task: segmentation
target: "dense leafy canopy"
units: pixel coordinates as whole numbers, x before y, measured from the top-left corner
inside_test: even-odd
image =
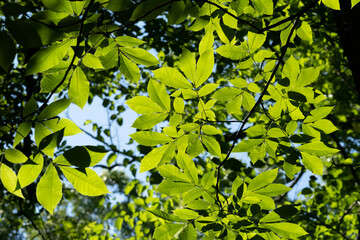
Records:
[[[0,235],[2,239],[32,238],[39,239],[250,239],[360,239],[359,150],[359,134],[360,66],[358,60],[360,34],[356,22],[360,15],[360,1],[318,0],[314,1],[252,0],[143,0],[67,0],[17,1],[0,2],[0,89],[0,148],[1,154],[0,177],[2,185],[0,205],[1,210]],[[83,125],[91,124],[93,131],[64,117],[64,112],[75,105],[79,112],[98,96],[108,114],[108,125],[101,125],[89,119]],[[132,125],[135,130],[128,145],[137,145],[137,151],[115,144],[118,132],[130,111],[138,114]],[[84,132],[99,142],[98,146],[83,145],[71,146],[66,143],[66,137]],[[299,181],[309,174],[309,187]],[[287,194],[292,188],[299,195],[292,197]],[[103,168],[103,173],[92,168]],[[146,179],[139,177],[145,171]]]

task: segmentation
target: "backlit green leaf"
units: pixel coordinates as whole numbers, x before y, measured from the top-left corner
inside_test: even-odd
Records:
[[[167,118],[168,117],[168,113],[154,113],[150,114],[145,114],[137,118],[131,127],[143,130],[152,128],[157,124],[161,122]]]
[[[69,97],[70,100],[74,103],[81,108],[83,108],[87,102],[90,90],[89,87],[89,82],[86,77],[86,76],[81,69],[81,68],[77,67],[74,71],[71,80],[68,93]]]
[[[78,192],[84,195],[89,196],[97,196],[109,193],[103,180],[98,176],[96,172],[91,169],[87,168],[83,169],[77,169],[69,167],[64,166],[60,166],[60,168],[64,174],[65,176]]]
[[[179,65],[181,70],[189,80],[193,83],[195,83],[196,75],[196,62],[195,58],[194,53],[191,53],[188,49],[184,48],[183,47],[183,51],[181,55]]]
[[[139,48],[120,47],[120,51],[123,52],[121,53],[131,60],[138,64],[140,64],[150,66],[159,64],[159,61],[151,54],[147,51],[143,49]]]
[[[140,132],[136,132],[130,135],[129,136],[135,140],[137,142],[142,145],[147,146],[155,146],[159,144],[164,144],[169,142],[173,140],[173,139],[167,136],[163,133],[148,131],[138,131]]]
[[[157,191],[161,193],[165,194],[169,196],[180,194],[188,191],[193,188],[194,188],[194,185],[191,183],[180,182],[176,182],[169,180],[163,180],[159,185],[156,190]]]
[[[192,88],[192,85],[188,81],[177,69],[169,67],[163,67],[161,68],[153,71],[154,75],[158,79],[164,84],[171,87],[176,88]]]
[[[163,84],[153,80],[150,80],[148,84],[147,89],[150,99],[155,102],[163,109],[169,112],[171,108],[170,105],[170,97],[166,91],[165,85],[163,85]]]
[[[42,206],[50,213],[53,214],[53,212],[56,206],[60,201],[62,197],[62,185],[56,169],[55,168],[53,164],[50,164],[47,169],[43,176],[41,178],[36,188],[36,193],[37,199]]]
[[[282,223],[264,223],[263,225],[273,231],[277,234],[282,237],[293,239],[295,239],[297,238],[305,235],[308,234],[303,228],[298,225],[293,223],[288,223],[284,222]]]
[[[339,152],[339,150],[334,148],[330,148],[326,146],[323,142],[313,142],[305,144],[304,144],[296,148],[299,150],[310,154],[312,154],[317,156],[321,156],[332,155],[338,152]]]
[[[16,147],[21,141],[23,139],[28,135],[31,130],[32,125],[31,122],[24,122],[20,124],[16,130],[16,132],[14,140],[13,147]]]
[[[207,80],[210,76],[214,67],[214,59],[213,50],[212,48],[208,50],[201,54],[197,62],[196,77],[195,83],[195,87],[198,87]]]
[[[196,212],[188,209],[177,209],[172,211],[176,214],[174,215],[176,215],[182,219],[187,220],[189,220],[197,218],[200,215]]]
[[[245,57],[247,53],[246,49],[243,47],[227,44],[229,45],[222,45],[218,48],[216,50],[217,53],[226,58],[228,58],[232,60],[239,60]]]
[[[149,98],[144,96],[136,96],[134,97],[126,102],[126,103],[131,109],[140,114],[146,114],[158,112],[163,112],[162,108],[157,104]]]
[[[35,181],[37,179],[43,168],[43,164],[44,160],[43,156],[41,154],[37,154],[35,157],[31,156],[29,161],[22,165],[19,170],[18,174],[18,178],[21,189],[29,185]]]
[[[260,194],[272,197],[279,195],[280,195],[287,192],[291,190],[292,189],[282,184],[271,184],[267,186],[265,186],[265,187],[255,191],[258,194]]]
[[[339,0],[322,0],[323,4],[328,7],[334,10],[340,10],[340,5]]]
[[[10,192],[15,195],[19,197],[24,198],[23,193],[22,195],[21,189],[18,189],[18,180],[15,172],[9,167],[3,163],[1,163],[0,170],[0,177],[4,187]]]
[[[36,73],[43,72],[55,66],[60,63],[60,62],[64,57],[70,48],[70,46],[74,43],[75,39],[67,39],[60,43],[56,43],[35,53],[30,59],[28,64],[27,65],[25,73],[26,75],[30,75]]]
[[[70,105],[71,101],[72,100],[64,98],[56,101],[47,106],[39,115],[37,119],[40,121],[47,119],[49,119],[55,117],[65,110]]]
[[[27,161],[28,157],[27,157],[20,151],[14,148],[10,149],[6,149],[5,152],[5,157],[9,162],[16,163],[23,163]]]
[[[316,156],[309,154],[305,152],[301,152],[302,158],[302,162],[306,168],[315,174],[322,175],[323,173],[323,164],[321,159]]]
[[[132,82],[138,82],[140,79],[140,71],[136,64],[134,63],[126,57],[121,54],[120,53],[119,58],[120,64],[119,69],[121,73],[125,75],[125,77],[129,79]]]
[[[278,171],[277,167],[276,169],[270,170],[263,172],[258,175],[253,179],[251,181],[248,186],[248,191],[255,191],[273,182],[277,176],[278,172]]]
[[[257,34],[252,32],[248,32],[248,36],[249,52],[252,53],[254,52],[261,47],[264,43],[266,39],[266,35],[264,34]],[[271,2],[273,1],[271,0],[270,0]]]

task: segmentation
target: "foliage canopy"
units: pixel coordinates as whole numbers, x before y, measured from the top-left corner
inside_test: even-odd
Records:
[[[357,24],[360,14],[360,4],[355,0],[289,1],[277,0],[143,0],[67,0],[17,1],[0,2],[0,73],[1,90],[0,151],[1,207],[0,236],[5,239],[27,238],[44,239],[238,239],[360,239],[359,151],[360,49],[357,45],[360,39],[360,30]],[[108,113],[108,125],[99,125],[90,119],[83,124],[92,126],[92,131],[64,117],[64,112],[75,105],[79,112],[97,96]],[[137,146],[136,152],[115,143],[119,129],[130,110],[139,114],[132,125],[135,130],[128,145]],[[66,137],[84,132],[100,143],[96,145],[69,146]],[[309,174],[309,187],[298,183]],[[292,188],[299,194],[295,198],[287,194]],[[147,172],[146,182],[140,179],[139,173]],[[92,168],[105,169],[101,175]]]

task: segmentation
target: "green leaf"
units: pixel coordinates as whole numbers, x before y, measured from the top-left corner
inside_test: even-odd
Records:
[[[196,187],[197,188],[193,188],[187,192],[183,195],[183,204],[186,204],[196,199],[201,197],[205,192],[203,189]]]
[[[213,171],[205,173],[201,179],[201,185],[205,190],[211,188],[214,182],[215,176],[214,178],[215,171]]]
[[[221,88],[214,93],[212,97],[212,98],[216,99],[220,101],[227,101],[240,94],[243,92],[242,90],[237,88],[231,87],[223,87],[225,88]]]
[[[283,78],[286,77],[291,81],[289,82],[295,82],[300,72],[300,70],[298,62],[293,56],[292,54],[289,59],[286,61],[282,71],[282,76]]]
[[[166,88],[164,84],[158,82],[151,79],[150,80],[148,84],[147,89],[150,99],[155,102],[163,109],[169,112],[171,110],[170,101],[170,97],[166,91]]]
[[[0,34],[0,67],[2,67],[7,72],[12,63],[15,57],[16,53],[16,47],[14,41],[9,35],[9,34],[3,31],[1,31]]]
[[[172,211],[176,214],[174,215],[176,215],[182,219],[187,220],[189,220],[197,218],[200,215],[196,212],[188,209],[177,209]]]
[[[263,62],[266,58],[270,58],[270,57],[275,54],[274,53],[273,51],[265,50],[261,50],[257,52],[254,56],[254,60],[257,62]]]
[[[197,238],[197,232],[193,225],[192,224],[188,224],[181,232],[179,235],[179,240],[198,239]]]
[[[249,139],[247,140],[243,140],[234,147],[233,152],[249,152],[264,141],[263,139]]]
[[[162,177],[166,178],[170,180],[176,181],[187,182],[191,182],[191,181],[184,173],[180,171],[181,170],[173,165],[167,164],[166,165],[162,165],[157,168]]]
[[[184,89],[192,88],[192,86],[188,81],[177,69],[169,67],[163,67],[161,68],[153,71],[154,75],[158,79],[164,84],[170,87],[177,88],[186,88]]]
[[[252,53],[254,52],[261,47],[264,43],[266,39],[266,35],[264,34],[257,34],[252,32],[248,32],[248,38],[249,52]],[[260,2],[265,2],[263,1],[262,1]]]
[[[304,144],[296,148],[299,150],[310,154],[312,154],[317,156],[321,156],[332,155],[340,151],[337,149],[327,147],[323,142],[312,142],[310,143]]]
[[[222,56],[226,58],[228,58],[232,60],[238,60],[242,59],[246,56],[247,52],[245,48],[239,46],[227,44],[226,45],[222,45],[218,48],[215,51]]]
[[[199,44],[199,54],[202,55],[202,54],[210,49],[213,49],[214,41],[213,31],[206,31],[205,35],[204,35]]]
[[[147,51],[143,49],[138,48],[120,47],[120,51],[123,52],[121,53],[131,60],[138,64],[146,65],[147,66],[151,66],[159,64],[159,61],[151,54]]]
[[[99,60],[100,60],[103,67],[107,70],[108,70],[115,67],[117,65],[119,58],[119,52],[117,48],[115,43],[113,43],[108,46],[108,47],[105,48],[112,48],[110,51],[106,52],[100,56],[99,55]]]
[[[90,53],[86,53],[86,54],[83,59],[82,62],[86,67],[91,68],[97,70],[105,69],[100,60],[99,57],[94,55]]]
[[[303,40],[312,42],[313,38],[312,35],[312,31],[310,26],[307,22],[303,21],[300,27],[300,28],[297,29],[297,35]]]
[[[255,191],[258,194],[260,194],[272,197],[280,195],[287,192],[291,190],[292,189],[282,184],[271,184],[267,186],[265,186],[265,187]]]
[[[295,239],[297,238],[305,235],[308,234],[303,228],[298,225],[293,223],[288,223],[285,222],[281,223],[266,223],[262,224],[269,229],[273,231],[277,234],[282,237],[293,239]]]
[[[226,105],[226,111],[230,114],[239,114],[241,111],[242,101],[243,97],[242,94],[231,99]]]
[[[130,19],[130,21],[140,21],[138,20],[145,21],[150,20],[155,18],[160,14],[170,5],[166,4],[172,2],[168,0],[148,0],[143,2],[142,2],[136,6],[135,10],[134,10]]]
[[[20,124],[17,129],[16,132],[14,139],[13,147],[15,148],[21,141],[23,139],[29,134],[31,130],[32,124],[31,122],[24,122]]]
[[[181,70],[189,80],[193,83],[195,83],[196,73],[196,62],[195,58],[194,53],[190,52],[188,49],[184,48],[180,58],[179,65],[179,66]]]
[[[279,128],[274,127],[276,128],[272,128],[268,130],[267,135],[272,138],[276,138],[287,137],[286,133],[281,129]]]
[[[197,62],[196,74],[195,87],[198,87],[207,80],[210,76],[213,70],[214,66],[214,57],[213,50],[212,48],[208,50],[201,54]]]
[[[268,214],[262,218],[261,218],[259,222],[270,222],[268,223],[281,221],[287,219],[291,217],[298,212],[298,210],[295,206],[291,205],[284,205],[272,211]]]
[[[18,178],[21,189],[29,185],[35,181],[37,179],[41,172],[43,168],[43,164],[44,160],[43,156],[41,154],[37,154],[35,157],[31,156],[29,161],[22,165],[19,170],[18,174]]]
[[[194,210],[205,210],[209,208],[211,204],[209,202],[202,200],[196,200],[192,201],[186,205],[186,207]]]
[[[141,130],[150,129],[154,127],[157,124],[163,121],[167,118],[168,114],[169,113],[154,113],[150,114],[147,114],[143,115],[136,119],[132,126],[133,127]]]
[[[13,148],[14,149],[6,149],[5,152],[5,157],[8,161],[16,164],[19,163],[23,163],[27,161],[28,159],[22,152],[18,150]]]
[[[116,43],[121,46],[132,47],[138,46],[145,43],[145,41],[141,40],[140,39],[129,36],[118,36],[120,37],[116,37],[115,40]],[[116,2],[116,0],[115,1],[112,2]]]
[[[68,99],[64,98],[56,101],[52,103],[46,107],[44,109],[39,115],[37,119],[39,121],[46,120],[44,119],[49,119],[55,117],[65,110],[70,105],[71,101],[72,100]]]
[[[322,0],[323,4],[328,7],[334,10],[340,10],[340,5],[339,0]],[[353,7],[353,4],[352,5]]]
[[[149,98],[144,96],[136,96],[131,99],[127,101],[126,102],[126,103],[131,109],[140,114],[146,114],[159,112],[163,112],[163,109],[157,104]]]
[[[261,124],[256,124],[258,125],[255,125],[251,127],[250,127],[246,130],[245,131],[248,137],[251,138],[257,137],[259,136],[263,136],[266,132],[265,126]]]
[[[147,146],[155,146],[159,144],[164,144],[174,140],[163,133],[148,131],[138,131],[140,132],[136,132],[130,135],[129,136],[135,140],[137,142],[142,145]]]
[[[257,84],[252,82],[250,84],[249,82],[248,89],[250,91],[256,93],[261,93],[261,91]]]
[[[306,168],[315,174],[322,175],[323,173],[323,164],[321,159],[313,155],[309,154],[305,152],[301,152],[302,158],[302,162]]]
[[[326,119],[322,119],[315,121],[311,126],[322,131],[326,134],[329,134],[338,130],[338,128],[334,126],[334,125],[330,120]]]
[[[202,97],[207,95],[214,91],[219,85],[220,84],[210,83],[205,85],[199,90],[198,95],[199,93],[199,97]]]
[[[70,120],[65,118],[61,118],[60,120],[58,119],[53,119],[45,121],[43,123],[46,127],[51,129],[54,132],[56,132],[62,129],[64,129],[64,136],[69,136],[84,132],[75,124],[75,123]]]
[[[294,89],[298,89],[305,86],[310,84],[316,81],[319,75],[321,69],[317,68],[310,67],[310,68],[303,69],[300,73],[300,74],[293,87],[291,88]]]
[[[153,238],[157,240],[167,240],[173,238],[180,229],[185,225],[181,224],[166,223],[158,227],[156,227],[153,236]]]
[[[140,173],[151,170],[152,169],[156,167],[160,162],[163,156],[167,149],[170,145],[165,145],[154,149],[149,153],[141,160],[140,167]]]
[[[220,129],[218,129],[211,125],[203,125],[201,129],[204,134],[211,135],[215,135],[220,134],[221,136],[222,132]]]
[[[251,0],[252,3],[255,9],[261,13],[268,15],[272,15],[273,13],[273,1],[271,0]]]
[[[276,178],[278,174],[278,169],[276,168],[277,169],[270,170],[263,172],[258,175],[253,179],[251,181],[248,186],[248,191],[255,191],[263,187],[272,183]]]
[[[157,191],[161,193],[165,194],[169,196],[180,194],[188,191],[194,188],[194,185],[191,183],[180,182],[176,182],[169,180],[163,180],[159,185],[156,190]]]
[[[99,196],[104,194],[109,193],[104,182],[103,181],[96,173],[96,172],[91,169],[87,168],[83,169],[77,169],[69,167],[63,166],[59,166],[65,176],[74,187],[77,191],[83,195],[90,196]]]
[[[306,117],[304,121],[304,123],[312,122],[325,118],[331,112],[334,107],[320,107],[311,111],[311,116]]]
[[[90,90],[89,87],[89,82],[86,77],[86,76],[81,69],[81,68],[77,67],[74,71],[71,80],[68,93],[69,97],[70,100],[82,109],[85,105],[88,99],[89,94]]]
[[[62,12],[66,13],[73,14],[73,10],[71,5],[69,1],[63,0],[42,0],[43,3],[46,8],[53,11],[58,12]]]
[[[290,121],[286,126],[286,133],[289,135],[293,134],[297,128],[298,126],[296,121]]]
[[[32,95],[28,102],[25,105],[24,110],[23,108],[23,113],[22,115],[23,117],[28,116],[33,113],[37,110],[37,105],[36,101],[34,97],[34,95]]]
[[[15,195],[24,199],[24,197],[21,191],[22,190],[18,188],[18,180],[15,172],[9,167],[3,163],[1,163],[0,170],[0,177],[4,187],[11,193]]]
[[[190,156],[186,154],[182,151],[179,151],[176,157],[176,160],[179,167],[184,170],[184,172],[189,179],[195,184],[197,185],[198,183],[198,176],[197,169],[194,162]]]
[[[174,110],[178,113],[183,113],[184,111],[184,106],[185,108],[184,102],[185,101],[181,98],[176,97],[174,100],[173,104],[174,106]]]
[[[360,2],[360,0],[351,0],[351,8],[352,8]]]
[[[61,155],[54,159],[53,163],[59,164],[65,166],[70,166],[72,165],[80,168],[83,169],[87,167],[91,167],[94,166],[102,160],[106,153],[108,152],[100,148],[92,146],[76,146],[66,151]]]
[[[251,110],[255,105],[256,102],[254,97],[249,93],[245,91],[244,93],[243,91],[242,100],[242,104],[243,108],[247,111],[251,111]]]
[[[67,39],[62,42],[53,44],[49,47],[40,50],[33,55],[30,59],[25,71],[25,75],[29,75],[41,72],[43,72],[59,64],[66,54],[70,48],[70,46],[74,43],[75,39]]]
[[[214,155],[220,157],[218,158],[222,158],[221,154],[221,150],[219,142],[212,137],[206,135],[202,135],[202,142],[205,146],[207,148],[208,152]]]
[[[130,60],[126,57],[121,54],[120,53],[119,58],[120,64],[119,69],[121,73],[125,75],[125,77],[129,79],[132,82],[138,82],[140,79],[140,71],[137,65]]]
[[[70,77],[71,74],[68,74],[65,80],[62,85],[55,90],[56,86],[62,82],[66,72],[65,70],[58,70],[60,71],[54,73],[44,74],[44,76],[41,80],[40,84],[41,88],[41,93],[47,93],[55,91],[55,93],[59,92],[65,87],[67,87]],[[57,68],[56,67],[52,68],[53,69]]]
[[[42,206],[51,214],[53,214],[53,212],[56,206],[60,201],[62,197],[62,184],[59,177],[57,172],[53,164],[50,164],[47,168],[46,172],[44,174],[37,185],[36,189],[36,193],[37,199]]]
[[[147,209],[145,210],[153,214],[158,217],[162,218],[162,219],[174,222],[180,222],[184,221],[180,218],[174,215],[170,214],[158,209]]]

